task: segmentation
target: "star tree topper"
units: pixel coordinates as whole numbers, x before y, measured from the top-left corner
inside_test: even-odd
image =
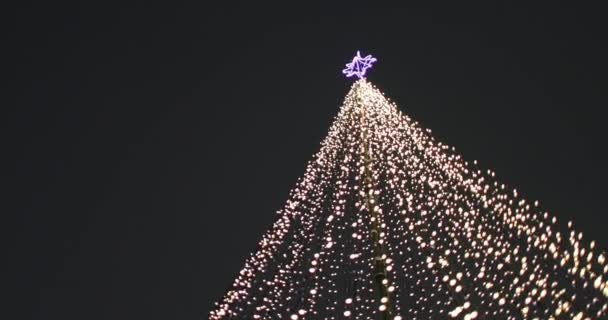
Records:
[[[360,79],[365,75],[367,68],[371,68],[372,64],[378,60],[370,55],[364,56],[366,57],[361,57],[360,52],[361,51],[357,51],[357,55],[353,59],[351,63],[347,63],[345,69],[341,72],[348,77],[355,75]]]

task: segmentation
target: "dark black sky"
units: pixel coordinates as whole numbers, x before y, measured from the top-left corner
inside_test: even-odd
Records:
[[[503,181],[518,188],[529,200],[538,200],[563,221],[573,217],[577,228],[608,248],[606,198],[607,191],[605,109],[608,104],[606,21],[602,8],[585,4],[508,4],[412,1],[406,6],[314,4],[242,5],[232,2],[221,5],[200,1],[155,3],[148,1],[25,4],[11,11],[5,44],[16,55],[7,61],[14,70],[7,92],[17,96],[17,102],[4,106],[4,158],[9,160],[9,187],[5,202],[11,205],[8,236],[9,288],[14,288],[8,310],[19,315],[10,319],[204,319],[213,302],[221,297],[264,232],[269,227],[310,157],[318,148],[351,82],[339,72],[358,48],[380,59],[368,76],[408,114],[430,128],[440,140],[456,147],[468,160],[478,159],[483,167],[495,169]]]

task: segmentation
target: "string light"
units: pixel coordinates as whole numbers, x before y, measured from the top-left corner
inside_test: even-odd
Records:
[[[378,90],[363,78],[354,83],[319,150],[290,194],[271,229],[264,234],[256,252],[249,257],[230,289],[210,314],[209,319],[379,319],[380,314],[391,314],[390,319],[562,319],[597,319],[606,315],[608,308],[608,267],[605,253],[575,230],[571,221],[564,225],[548,214],[539,202],[526,199],[516,190],[500,182],[492,170],[484,170],[474,161],[467,161],[451,147],[435,140],[430,131],[403,113]],[[381,270],[379,282],[373,278]]]

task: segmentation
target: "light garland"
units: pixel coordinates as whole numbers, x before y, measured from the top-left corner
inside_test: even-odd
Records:
[[[537,201],[531,202],[497,180],[493,171],[480,169],[476,162],[465,161],[453,148],[435,140],[430,132],[402,113],[364,78],[354,83],[318,152],[293,190],[271,229],[263,236],[258,249],[247,261],[235,280],[232,288],[210,314],[209,319],[386,319],[389,314],[391,320],[412,319],[596,319],[605,316],[608,309],[608,268],[606,254],[573,229],[571,221],[565,226],[547,213]],[[381,270],[383,277],[373,278]]]

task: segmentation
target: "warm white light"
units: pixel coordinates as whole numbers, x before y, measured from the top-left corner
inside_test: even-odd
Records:
[[[453,148],[436,140],[431,132],[402,112],[367,81],[363,79],[353,85],[319,150],[290,194],[276,221],[258,244],[258,249],[246,262],[230,289],[210,314],[209,320],[244,319],[264,319],[279,316],[291,319],[335,319],[342,306],[356,311],[343,311],[345,317],[376,319],[378,310],[399,313],[392,319],[444,319],[448,317],[459,319],[603,319],[608,311],[608,267],[602,246],[586,239],[568,222],[566,227],[542,208],[539,202],[526,199],[522,193],[498,181],[499,174],[461,156]],[[376,262],[382,270],[380,287],[374,277]],[[524,159],[529,155],[516,154]]]

